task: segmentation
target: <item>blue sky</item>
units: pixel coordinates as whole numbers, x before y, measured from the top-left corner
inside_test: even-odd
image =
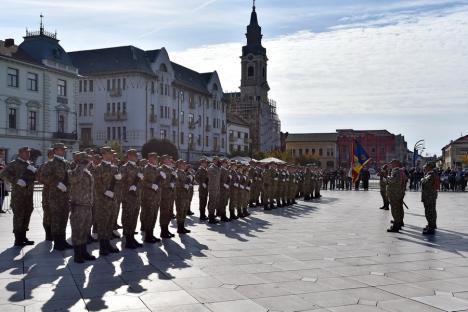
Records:
[[[427,152],[439,154],[442,146],[468,131],[468,1],[432,0],[288,0],[257,0],[257,9],[269,58],[269,81],[272,88],[270,96],[277,101],[284,132],[327,132],[339,128],[386,128],[395,133],[403,133],[410,145],[422,138],[426,139]],[[92,0],[20,0],[10,1],[0,0],[2,15],[0,22],[0,38],[14,37],[19,42],[26,28],[37,29],[41,11],[44,15],[47,30],[57,30],[63,46],[67,51],[107,47],[131,44],[144,49],[167,48],[173,60],[200,71],[218,70],[225,90],[237,90],[240,77],[239,55],[251,9],[251,1],[247,0]]]

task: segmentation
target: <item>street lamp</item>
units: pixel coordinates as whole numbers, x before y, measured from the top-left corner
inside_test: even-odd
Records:
[[[418,141],[417,141],[415,145],[414,144],[413,155],[413,167],[416,167],[416,160],[418,155],[418,151],[422,151],[421,152],[425,149],[424,144],[425,146],[425,140],[423,139]]]

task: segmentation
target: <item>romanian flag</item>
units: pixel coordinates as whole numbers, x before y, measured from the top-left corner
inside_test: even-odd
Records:
[[[356,141],[355,141],[353,154],[352,171],[352,182],[354,183],[358,180],[359,176],[360,173],[362,169],[370,160],[370,158],[367,153],[364,149],[361,144]]]

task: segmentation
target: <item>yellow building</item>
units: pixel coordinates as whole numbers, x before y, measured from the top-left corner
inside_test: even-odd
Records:
[[[288,134],[286,140],[286,150],[294,157],[298,158],[305,157],[313,159],[315,162],[319,163],[322,169],[335,169],[337,166],[337,162],[336,158],[337,154],[337,133],[308,133],[306,134]]]
[[[442,149],[443,168],[446,169],[450,168],[454,169],[458,167],[468,167],[468,135],[466,135],[461,137],[454,141],[452,141],[444,147]]]

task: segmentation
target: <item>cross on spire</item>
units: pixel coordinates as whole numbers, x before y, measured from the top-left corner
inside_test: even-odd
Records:
[[[253,0],[253,10],[254,12],[256,8],[255,4],[256,0]]]
[[[43,17],[44,17],[42,13],[40,15],[40,32],[42,35],[44,31],[43,22]]]

